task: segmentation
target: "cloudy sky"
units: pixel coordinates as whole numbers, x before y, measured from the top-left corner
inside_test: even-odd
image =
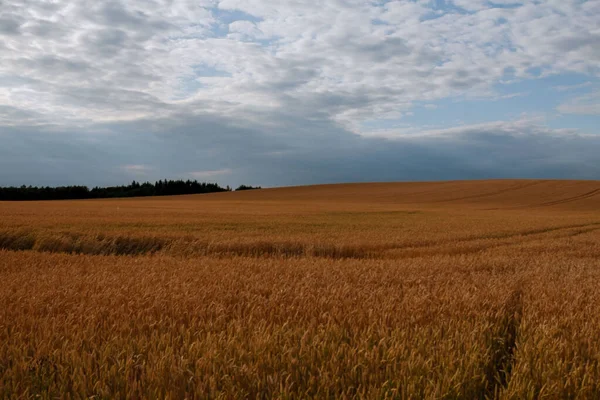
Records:
[[[114,0],[0,0],[0,185],[104,185],[165,178],[191,178],[233,185],[242,183],[269,186],[335,182],[457,179],[521,177],[600,179],[600,0]]]

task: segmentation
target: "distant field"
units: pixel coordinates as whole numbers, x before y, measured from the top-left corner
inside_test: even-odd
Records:
[[[178,398],[600,398],[600,181],[550,181],[502,180],[425,183],[385,183],[328,185],[158,198],[0,203],[0,398],[23,397]]]

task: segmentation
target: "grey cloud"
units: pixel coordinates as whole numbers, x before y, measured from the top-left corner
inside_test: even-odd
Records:
[[[589,34],[577,35],[572,35],[561,37],[556,41],[556,48],[562,52],[569,52],[584,49],[589,49],[588,55],[594,59],[600,60],[600,34]]]
[[[174,108],[170,105],[162,102],[153,96],[146,93],[130,90],[120,90],[101,88],[88,88],[72,86],[70,87],[64,87],[55,93],[58,99],[64,104],[75,104],[81,107],[88,107],[100,110],[112,110],[125,112],[136,111],[145,111],[158,114],[163,111]]]
[[[123,50],[128,39],[128,35],[125,31],[118,29],[100,29],[87,34],[83,39],[83,43],[89,52],[100,55],[104,57],[112,57],[119,53]]]
[[[409,55],[412,51],[405,40],[399,37],[365,37],[359,35],[355,36],[337,36],[330,42],[334,46],[337,52],[342,52],[362,63],[366,61],[377,63],[384,63],[396,57]]]
[[[272,115],[272,125],[250,124],[209,114],[191,115],[181,114],[174,118],[161,118],[88,126],[89,133],[83,136],[75,131],[40,133],[38,128],[1,129],[0,138],[0,164],[11,165],[11,173],[0,172],[0,183],[64,184],[78,182],[92,185],[123,183],[135,177],[123,165],[145,165],[145,179],[188,176],[195,171],[228,170],[228,175],[221,177],[223,184],[235,185],[246,182],[265,186],[333,182],[462,179],[511,177],[518,178],[600,178],[600,168],[595,161],[600,147],[600,137],[578,135],[571,131],[559,131],[523,121],[488,124],[425,133],[421,135],[398,136],[394,139],[364,138],[350,133],[326,119],[303,120]]]
[[[68,73],[73,73],[82,74],[90,71],[91,65],[85,61],[79,60],[73,60],[53,55],[42,55],[31,58],[22,58],[15,60],[15,64],[16,64],[28,70],[39,71],[43,71],[44,75],[52,75]]]
[[[262,88],[270,93],[274,91],[288,90],[292,90],[300,86],[309,82],[318,75],[318,71],[314,68],[311,68],[307,66],[289,66],[289,67],[280,69],[277,71],[279,78],[274,79]]]
[[[368,54],[371,59],[376,62],[384,62],[398,56],[402,56],[410,54],[411,50],[402,38],[393,37],[391,38],[387,38],[375,44],[363,44],[358,46],[358,55],[364,54]]]
[[[13,123],[17,121],[21,123],[25,121],[35,120],[41,117],[39,114],[31,110],[26,110],[6,105],[0,105],[0,127],[2,124]]]
[[[16,35],[20,34],[21,28],[22,23],[20,19],[14,16],[10,15],[0,15],[0,34],[9,35]]]
[[[67,35],[69,31],[62,24],[54,22],[47,20],[36,20],[27,24],[24,28],[27,32],[35,36],[38,36],[46,39],[51,38],[57,40],[63,38]]]
[[[125,4],[119,1],[109,1],[107,2],[98,2],[99,6],[92,10],[85,10],[84,14],[91,20],[106,26],[119,27],[130,30],[135,33],[137,40],[147,40],[157,33],[163,31],[176,27],[171,24],[161,19],[160,15],[152,16],[143,11],[128,9]]]
[[[76,131],[66,131],[36,126],[8,127],[0,127],[0,184],[5,185],[20,185],[24,184],[41,185],[86,184],[96,182],[122,181],[121,174],[114,173],[110,166],[112,161],[120,158],[117,149],[113,149],[109,152],[79,136]]]

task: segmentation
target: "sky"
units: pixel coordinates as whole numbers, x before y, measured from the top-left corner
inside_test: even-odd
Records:
[[[515,178],[600,179],[600,0],[284,0],[0,0],[0,185],[110,185],[158,179],[196,179],[235,186],[241,184],[276,186],[342,182]]]

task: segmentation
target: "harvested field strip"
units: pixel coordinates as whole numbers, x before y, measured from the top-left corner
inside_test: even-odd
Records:
[[[32,232],[2,232],[0,236],[0,249],[17,251],[30,250],[41,252],[98,255],[140,255],[161,252],[183,256],[203,256],[207,255],[260,257],[275,256],[296,257],[311,256],[329,258],[374,258],[377,247],[355,247],[347,245],[319,244],[306,244],[281,241],[277,242],[266,241],[221,243],[212,243],[207,241],[184,238],[165,238],[150,236],[144,237],[110,236],[100,235],[96,236],[82,235],[38,235]]]
[[[155,237],[137,237],[117,236],[111,237],[103,235],[91,236],[46,234],[36,234],[35,232],[25,231],[17,232],[4,232],[0,233],[0,249],[11,250],[32,250],[41,252],[87,254],[104,255],[137,255],[157,252],[163,248],[166,243],[163,239]]]
[[[600,228],[600,223],[589,223],[531,230],[514,233],[489,234],[483,237],[469,237],[420,243],[416,245],[386,244],[343,244],[270,241],[216,243],[187,237],[136,236],[111,236],[103,234],[94,235],[76,234],[55,234],[47,232],[23,231],[10,231],[0,232],[0,249],[11,250],[30,250],[42,252],[100,255],[140,255],[161,252],[168,254],[188,256],[203,256],[208,255],[262,257],[268,256],[301,257],[309,256],[338,259],[399,258],[430,256],[445,254],[465,254],[483,251],[496,247],[506,246],[540,239],[548,235],[555,238],[568,237],[591,232]]]

